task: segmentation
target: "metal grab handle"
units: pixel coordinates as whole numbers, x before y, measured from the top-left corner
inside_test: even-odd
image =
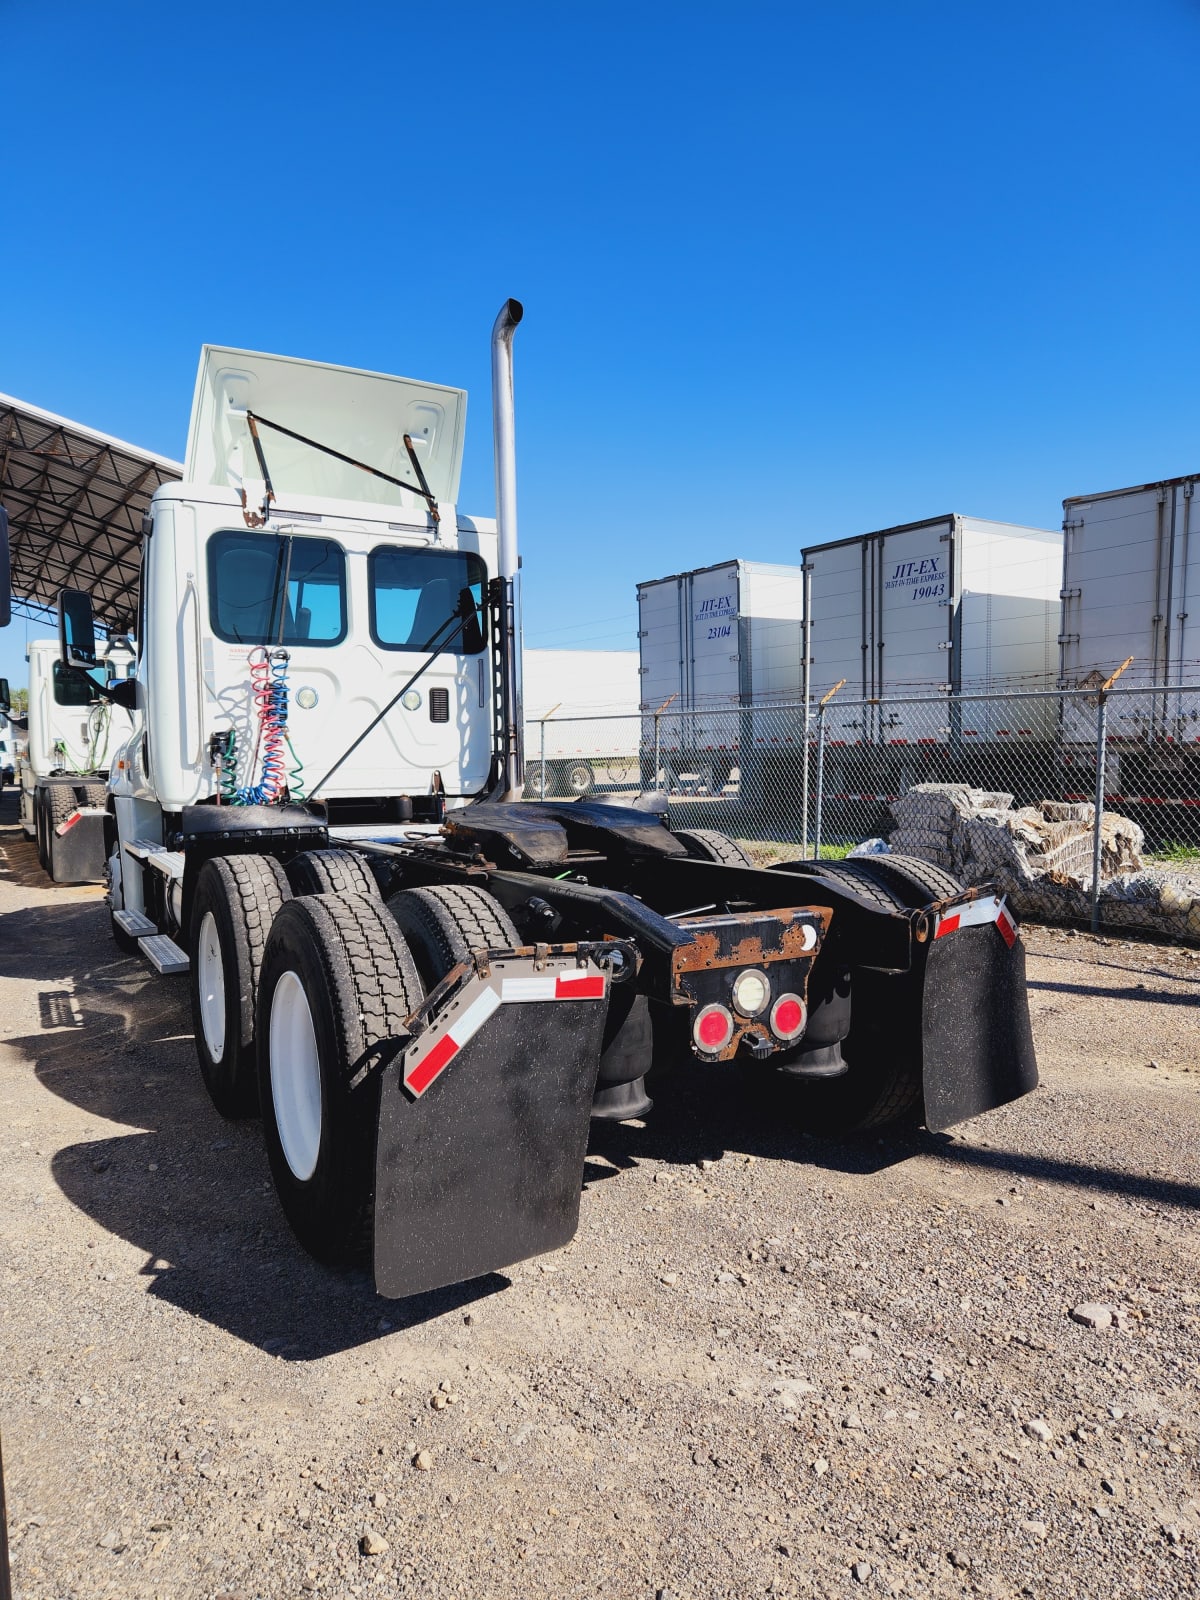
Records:
[[[193,573],[188,571],[185,589],[185,605],[190,595],[194,610],[194,637],[196,656],[195,670],[197,693],[197,745],[194,764],[202,768],[206,759],[204,737],[204,719],[203,710],[205,694],[202,655],[202,634],[198,588]]]

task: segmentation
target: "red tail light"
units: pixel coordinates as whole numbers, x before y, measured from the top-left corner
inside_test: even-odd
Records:
[[[719,1054],[729,1043],[734,1033],[734,1020],[731,1012],[723,1005],[711,1004],[702,1008],[697,1014],[692,1029],[693,1039],[698,1049],[707,1054]]]
[[[803,1000],[795,994],[785,993],[778,998],[771,1010],[770,1023],[772,1031],[778,1039],[787,1043],[797,1038],[804,1032],[807,1024],[807,1010]]]

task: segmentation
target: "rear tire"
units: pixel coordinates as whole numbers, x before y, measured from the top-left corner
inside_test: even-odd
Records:
[[[387,907],[408,944],[426,988],[432,989],[454,967],[469,960],[477,950],[518,947],[522,941],[502,905],[486,891],[470,886],[404,890],[389,898]]]
[[[753,867],[754,863],[743,847],[731,838],[717,830],[699,829],[675,830],[675,837],[683,841],[690,857],[720,864]]]
[[[227,1120],[252,1116],[257,1108],[257,1082],[255,1066],[255,1029],[256,997],[267,940],[274,918],[292,894],[282,867],[270,856],[246,855],[217,858],[206,862],[199,873],[192,906],[189,984],[196,1045],[203,1080],[214,1107]]]
[[[908,907],[916,908],[960,894],[965,886],[945,869],[921,859],[901,855],[866,857],[860,863],[867,872],[887,888],[901,896]]]
[[[412,957],[393,919],[376,897],[323,895],[295,898],[282,907],[271,929],[263,964],[258,1003],[258,1083],[268,1158],[281,1207],[299,1242],[317,1259],[334,1265],[361,1259],[369,1252],[374,1218],[376,1133],[382,1070],[393,1057],[405,1021],[422,1002],[423,988]]]
[[[379,886],[364,857],[355,852],[341,849],[327,849],[305,852],[289,862],[286,871],[293,895],[298,896],[332,893],[364,895],[381,899]]]

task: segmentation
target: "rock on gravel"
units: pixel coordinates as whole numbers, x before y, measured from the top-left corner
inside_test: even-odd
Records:
[[[1111,1327],[1114,1321],[1113,1313],[1110,1307],[1099,1303],[1088,1302],[1076,1306],[1069,1311],[1071,1319],[1087,1328],[1098,1331]]]
[[[359,1547],[362,1554],[369,1557],[377,1557],[386,1554],[390,1547],[389,1540],[372,1527],[367,1527],[359,1538]]]

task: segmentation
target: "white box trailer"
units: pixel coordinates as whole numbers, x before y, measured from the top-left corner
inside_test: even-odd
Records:
[[[1107,703],[1106,785],[1111,801],[1143,824],[1149,837],[1162,842],[1188,840],[1200,769],[1200,534],[1193,508],[1199,474],[1063,500],[1064,547],[1060,647],[1060,684],[1067,689],[1096,689],[1130,657],[1134,659],[1118,680],[1119,689],[1147,692],[1114,694]],[[1065,702],[1063,714],[1064,759],[1081,773],[1080,793],[1091,793],[1098,709],[1091,696]]]
[[[810,689],[817,701],[842,680],[841,701],[891,699],[955,692],[1008,693],[1054,688],[1063,536],[1061,532],[949,514],[806,549],[803,553],[811,584]],[[891,741],[948,738],[950,719],[932,719],[927,709],[898,707],[878,717],[858,715],[862,735]],[[979,706],[972,738],[999,736],[1013,719],[1008,709]],[[1046,712],[1030,701],[1008,737],[1045,737]]]
[[[637,788],[639,777],[639,656],[637,650],[617,651],[526,648],[523,659],[523,708],[526,742],[526,793],[537,796],[580,795],[594,791]]]
[[[721,789],[739,763],[739,749],[756,734],[748,724],[747,707],[766,707],[763,717],[774,725],[779,715],[768,708],[798,703],[802,693],[804,574],[799,566],[735,560],[638,584],[643,736],[647,751],[656,746],[670,772],[658,776],[665,783],[691,769],[701,788]]]
[[[640,700],[639,656],[636,650],[610,650],[534,649],[526,647],[523,656],[523,708],[526,722],[535,722],[549,716],[560,718],[586,718],[637,714]]]
[[[1135,658],[1120,680],[1123,687],[1165,685],[1200,687],[1200,533],[1192,507],[1200,474],[1064,500],[1064,549],[1059,671],[1063,688],[1093,687],[1106,679],[1129,655]]]

